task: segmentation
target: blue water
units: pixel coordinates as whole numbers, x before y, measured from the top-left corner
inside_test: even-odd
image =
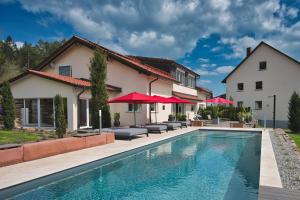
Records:
[[[95,168],[32,190],[14,197],[16,199],[60,199],[64,200],[71,199],[142,199],[177,200],[190,199],[217,200],[226,199],[230,200],[239,199],[247,200],[258,199],[260,150],[261,138],[260,134],[243,132],[195,131],[193,133],[156,147],[116,161],[106,165]]]

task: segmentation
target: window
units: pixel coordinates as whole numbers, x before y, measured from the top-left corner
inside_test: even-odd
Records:
[[[151,112],[155,112],[156,111],[157,113],[157,104],[156,106],[153,102],[151,105],[150,103],[150,108]]]
[[[262,101],[255,101],[255,109],[258,110],[262,110]]]
[[[176,79],[182,84],[186,83],[185,82],[185,77],[184,72],[182,72],[178,70],[176,70]]]
[[[188,82],[187,86],[193,88],[195,87],[195,77],[188,75]]]
[[[165,110],[165,105],[163,105],[162,108],[162,110]]]
[[[65,76],[72,76],[72,71],[71,66],[59,66],[59,74]]]
[[[244,83],[238,83],[237,86],[237,90],[239,91],[243,91],[244,89]]]
[[[267,68],[267,62],[266,61],[262,61],[260,62],[259,63],[259,70],[266,70]]]
[[[141,104],[128,104],[128,112],[133,112],[134,111],[133,108],[133,106],[136,112],[140,112],[142,107]]]
[[[243,107],[243,101],[238,101],[237,103],[237,107],[241,107],[239,108]]]
[[[263,82],[261,81],[257,81],[256,84],[256,90],[262,90],[263,88]]]
[[[194,109],[194,105],[191,105],[191,111],[194,111],[195,107]]]

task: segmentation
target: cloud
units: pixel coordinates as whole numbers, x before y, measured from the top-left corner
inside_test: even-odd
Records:
[[[234,68],[233,66],[222,66],[215,69],[215,70],[217,73],[224,74],[230,73]]]
[[[17,41],[15,43],[18,49],[21,49],[19,48],[23,47],[24,43],[25,42]]]
[[[219,74],[217,72],[204,69],[196,69],[195,72],[203,76],[215,76]]]
[[[203,85],[212,83],[212,81],[210,80],[200,79],[199,82],[199,84]]]
[[[211,50],[211,52],[217,52],[221,50],[221,47],[219,46],[215,46],[217,47],[213,47]]]
[[[198,58],[199,63],[200,62],[207,63],[210,61],[208,58]]]
[[[266,1],[256,0],[251,0],[247,3],[241,0],[236,1],[222,0],[157,0],[149,1],[137,0],[115,1],[106,0],[100,1],[94,1],[90,0],[84,1],[77,0],[71,1],[66,1],[54,0],[50,1],[34,0],[19,0],[23,8],[29,12],[36,13],[46,13],[56,18],[57,21],[63,21],[73,27],[75,31],[81,35],[108,47],[128,52],[132,54],[176,58],[183,57],[186,53],[191,52],[196,46],[198,41],[213,34],[219,34],[222,42],[230,47],[232,53],[226,57],[229,59],[236,58],[240,58],[244,56],[244,48],[246,45],[255,45],[261,40],[268,40],[279,47],[295,54],[300,51],[300,45],[296,41],[300,41],[300,29],[297,20],[289,21],[289,19],[295,19],[298,15],[298,8],[292,6],[288,6],[283,2],[279,0],[270,0]],[[46,20],[40,20],[40,23],[47,25]]]

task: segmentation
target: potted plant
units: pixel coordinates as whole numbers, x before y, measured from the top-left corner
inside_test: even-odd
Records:
[[[168,121],[175,121],[175,116],[171,114],[168,116]]]
[[[219,124],[220,121],[219,116],[219,107],[217,106],[212,106],[212,119],[213,117],[212,123],[215,124]]]
[[[114,113],[114,125],[115,127],[119,127],[120,125],[120,113]]]

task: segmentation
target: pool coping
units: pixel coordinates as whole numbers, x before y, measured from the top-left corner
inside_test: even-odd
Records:
[[[0,168],[0,176],[2,180],[0,182],[0,194],[7,193],[8,197],[15,192],[14,187],[23,190],[30,188],[30,183],[33,182],[45,179],[45,177],[52,177],[54,181],[61,174],[66,173],[70,175],[79,169],[83,170],[91,167],[95,162],[99,167],[99,162],[106,162],[113,161],[109,158],[116,160],[116,156],[120,158],[124,156],[129,155],[147,148],[150,148],[172,140],[177,137],[181,137],[195,130],[215,130],[260,132],[262,133],[260,177],[260,186],[282,187],[282,186],[272,146],[268,130],[259,129],[211,127],[189,127],[191,128],[175,130],[170,133],[164,133],[158,137],[153,138],[149,140],[146,138],[141,138],[128,143],[127,148],[116,148],[116,143],[91,148],[54,156],[37,160]],[[75,163],[69,161],[65,165],[61,163],[57,167],[51,168],[44,164],[53,164],[53,162],[66,159],[67,157],[71,157]],[[22,166],[32,171],[24,175],[21,170]],[[46,170],[36,169],[40,162]],[[109,151],[111,147],[115,147],[114,151]],[[98,153],[97,155],[91,155],[91,153]],[[99,153],[99,151],[104,150],[104,153]],[[14,179],[9,179],[10,177],[14,177]],[[86,155],[83,159],[82,155]],[[271,144],[271,150],[269,149]],[[23,184],[28,182],[29,184]]]

